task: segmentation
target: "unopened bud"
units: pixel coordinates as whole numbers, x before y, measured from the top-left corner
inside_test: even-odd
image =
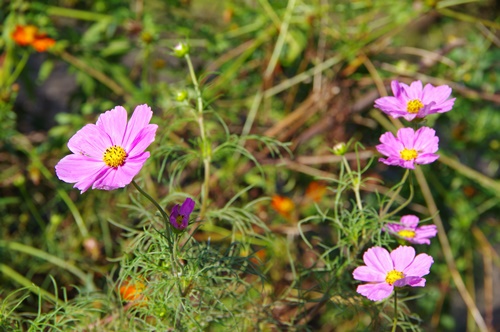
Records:
[[[334,154],[340,156],[345,155],[345,154],[347,151],[347,145],[343,142],[337,144],[333,147],[332,151]]]
[[[180,102],[181,102],[185,101],[188,95],[187,91],[183,90],[179,91],[177,91],[176,94],[175,99]]]
[[[190,49],[188,44],[181,42],[180,41],[173,49],[174,55],[177,57],[181,58],[185,56],[185,55],[189,53]]]

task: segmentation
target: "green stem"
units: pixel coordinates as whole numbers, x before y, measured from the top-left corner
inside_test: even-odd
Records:
[[[402,187],[409,175],[410,171],[411,170],[407,169],[401,181],[396,185],[397,187],[396,191],[395,191],[390,200],[383,209],[380,214],[381,219],[388,211],[392,205],[402,188]],[[407,200],[407,203],[404,204],[408,204],[410,200]]]
[[[78,209],[67,193],[67,192],[61,189],[56,189],[57,193],[60,197],[65,203],[72,214],[75,221],[83,238],[85,239],[89,237],[89,233],[84,221]]]
[[[398,318],[397,317],[397,290],[398,289],[394,288],[394,311],[393,326],[391,332],[395,332],[396,331]]]
[[[202,205],[200,210],[199,219],[203,219],[206,212],[208,202],[209,194],[210,167],[211,157],[210,145],[207,139],[204,123],[203,112],[203,101],[199,85],[189,54],[185,54],[185,58],[188,65],[190,75],[195,89],[197,102],[197,119],[199,127],[202,144],[201,149],[204,167],[204,182],[202,188]]]
[[[97,13],[94,11],[88,11],[66,8],[62,7],[50,6],[45,6],[43,9],[47,15],[52,16],[60,16],[68,18],[72,18],[81,20],[94,21],[112,21],[114,16]]]
[[[390,213],[389,213],[384,217],[388,218],[394,215],[404,208],[408,205],[409,205],[413,198],[414,194],[414,190],[412,178],[410,176],[410,194],[407,200],[403,203],[397,208]],[[393,197],[395,197],[394,195]]]
[[[61,59],[67,62],[75,67],[80,70],[91,76],[106,86],[111,90],[118,95],[123,97],[125,100],[129,100],[131,97],[125,89],[111,78],[102,72],[89,65],[84,61],[64,51],[59,54]]]
[[[274,70],[278,61],[279,57],[282,52],[284,46],[288,31],[289,26],[292,16],[293,10],[295,6],[296,0],[289,0],[284,17],[283,21],[279,29],[279,35],[272,55],[265,72],[263,77],[269,77]]]
[[[21,59],[17,64],[13,72],[7,80],[6,84],[4,85],[7,87],[11,86],[17,79],[20,74],[25,66],[27,61],[29,57],[29,52],[25,51]]]
[[[153,198],[142,189],[135,181],[136,180],[132,180],[132,183],[135,188],[145,197],[157,208],[161,215],[163,219],[165,224],[165,228],[166,228],[169,241],[171,241],[171,232],[170,227],[169,218],[167,214],[162,207],[158,204],[154,198]]]
[[[360,211],[364,210],[363,209],[362,203],[360,195],[360,185],[361,181],[359,172],[358,171],[358,176],[355,180],[353,173],[345,156],[342,156],[342,160],[350,177],[351,177],[351,181],[353,185],[353,190],[355,195],[357,206]]]

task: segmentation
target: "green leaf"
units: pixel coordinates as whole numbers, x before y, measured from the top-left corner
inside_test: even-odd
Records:
[[[51,73],[54,67],[54,62],[51,60],[48,60],[44,61],[40,68],[38,75],[38,81],[40,82],[44,82],[48,77]]]

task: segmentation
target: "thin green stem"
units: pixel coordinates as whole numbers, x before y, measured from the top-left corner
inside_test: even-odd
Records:
[[[135,181],[136,180],[132,180],[132,183],[135,188],[145,197],[157,208],[161,215],[164,221],[168,236],[169,241],[171,241],[171,233],[169,221],[169,218],[167,214],[163,208],[158,204],[154,198],[153,198],[142,189]]]
[[[393,326],[391,332],[395,332],[397,327],[398,318],[397,317],[397,313],[398,309],[397,304],[397,290],[398,289],[394,288],[394,311]]]
[[[114,16],[97,13],[94,11],[88,11],[66,8],[62,7],[50,6],[46,6],[43,8],[48,16],[60,16],[68,18],[72,18],[81,20],[94,21],[112,21]]]
[[[20,61],[18,62],[17,63],[15,68],[13,72],[9,77],[5,85],[5,87],[9,87],[10,86],[15,82],[25,66],[27,61],[29,57],[29,52],[25,51]]]
[[[269,77],[274,70],[277,63],[280,55],[282,51],[288,31],[289,24],[292,17],[293,10],[295,6],[296,0],[289,0],[283,21],[280,27],[279,31],[279,35],[272,55],[265,72],[263,77]]]
[[[359,172],[357,178],[355,178],[353,173],[345,156],[342,156],[342,160],[350,177],[351,177],[351,181],[353,185],[353,190],[355,195],[357,206],[360,211],[364,210],[363,209],[362,203],[360,195],[360,188],[361,180]]]
[[[385,215],[386,218],[388,218],[394,215],[410,204],[413,198],[414,194],[414,188],[412,179],[410,176],[410,194],[407,200],[403,203],[397,208],[391,212]],[[395,197],[394,195],[393,197]]]
[[[209,196],[209,187],[211,159],[211,151],[210,144],[207,138],[205,128],[203,114],[203,100],[199,85],[189,54],[185,54],[185,58],[188,65],[190,75],[195,89],[197,102],[197,119],[199,127],[201,139],[201,149],[203,161],[204,169],[204,182],[202,186],[202,196],[201,194],[202,205],[200,210],[199,219],[203,219],[205,215],[207,207]]]
[[[392,195],[390,200],[382,210],[380,213],[381,218],[386,215],[402,188],[404,183],[405,183],[410,173],[410,169],[407,169],[401,181],[397,184],[397,188],[393,195]],[[410,200],[407,200],[403,206],[409,204]],[[412,196],[413,194],[413,190],[411,195]]]
[[[120,85],[111,78],[102,72],[89,65],[84,61],[68,53],[63,51],[59,55],[61,59],[76,67],[77,69],[81,70],[87,74],[91,76],[106,86],[115,93],[120,96],[122,96],[126,100],[132,99],[131,98],[130,94]]]

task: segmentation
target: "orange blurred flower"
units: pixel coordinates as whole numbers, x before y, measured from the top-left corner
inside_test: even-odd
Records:
[[[278,195],[273,195],[271,202],[271,206],[280,214],[286,217],[289,217],[292,211],[294,210],[295,206],[294,202],[290,199],[290,198]]]
[[[25,26],[21,25],[17,25],[15,30],[12,34],[13,39],[18,45],[22,46],[26,46],[30,45],[38,52],[43,52],[54,45],[56,41],[54,39],[50,38],[44,33],[39,33],[37,27],[33,25],[27,25]]]
[[[23,25],[17,25],[15,31],[12,33],[12,37],[17,44],[21,46],[27,46],[33,43],[33,42],[38,31],[38,27],[31,25],[21,26]]]
[[[267,254],[265,249],[261,249],[257,251],[254,256],[250,258],[250,260],[253,264],[258,265],[264,264],[262,263],[265,262],[265,259],[267,255]]]
[[[140,301],[144,300],[144,295],[142,294],[145,289],[145,285],[142,282],[136,281],[135,282],[125,281],[122,285],[119,290],[119,292],[121,296],[124,301],[129,301],[131,302],[140,300]]]
[[[35,39],[31,45],[38,52],[44,52],[55,44],[55,40],[45,36],[47,35],[41,35]]]
[[[315,202],[319,202],[325,194],[327,189],[327,186],[323,183],[315,181],[311,181],[306,189],[305,194],[306,198],[307,198],[314,201]]]

